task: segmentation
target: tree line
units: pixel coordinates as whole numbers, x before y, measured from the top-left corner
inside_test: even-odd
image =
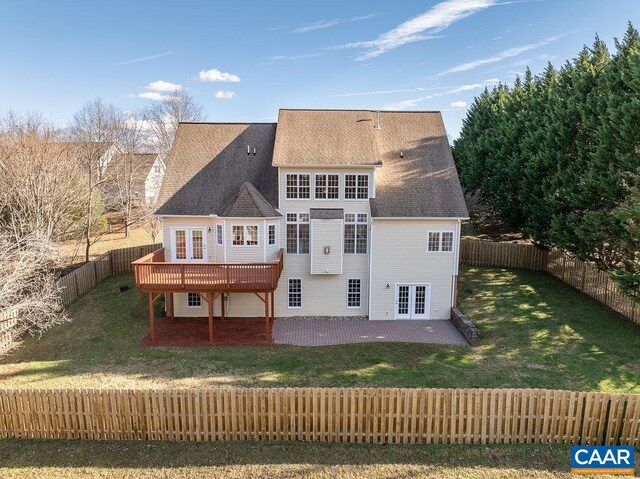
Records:
[[[82,251],[85,261],[89,261],[91,248],[107,231],[105,213],[116,212],[122,217],[124,234],[136,222],[147,220],[154,231],[159,223],[150,216],[152,210],[144,206],[144,192],[137,191],[149,171],[148,163],[143,167],[140,162],[141,152],[153,152],[164,158],[170,149],[178,123],[182,121],[198,121],[204,119],[203,109],[185,91],[176,91],[141,111],[125,112],[98,99],[86,103],[74,116],[68,125],[61,128],[44,121],[39,112],[22,115],[9,112],[0,117],[0,310],[18,309],[19,323],[14,333],[19,335],[25,332],[38,333],[65,319],[56,280],[56,269],[67,264],[61,253],[61,243],[73,240]]]
[[[561,248],[575,254],[578,258],[595,262],[600,268],[609,271],[625,291],[640,301],[640,35],[630,22],[623,40],[615,42],[614,54],[597,36],[591,48],[585,46],[576,57],[558,69],[551,64],[539,75],[533,75],[529,69],[510,86],[502,84],[484,92],[474,100],[464,120],[460,137],[453,144],[454,156],[465,194],[477,195],[510,227],[519,230],[541,246]]]

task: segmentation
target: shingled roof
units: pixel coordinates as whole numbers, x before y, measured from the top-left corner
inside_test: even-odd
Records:
[[[440,112],[380,112],[380,129],[375,131],[377,135],[377,142],[382,161],[382,167],[376,171],[376,198],[371,200],[371,209],[373,217],[444,217],[467,218],[468,213],[442,118]]]
[[[230,217],[268,217],[266,218],[281,216],[256,188],[251,182],[247,181],[239,188],[237,192],[228,199],[221,208],[219,212],[219,216]]]
[[[156,215],[202,215],[221,214],[223,207],[245,182],[251,182],[267,203],[273,207],[277,207],[277,169],[271,166],[276,127],[274,123],[242,124],[220,123],[180,123],[177,129],[173,146],[167,158],[165,178],[160,190]]]
[[[299,110],[281,109],[278,118],[278,125],[273,158],[273,166],[322,165],[357,165],[362,166],[379,165],[381,161],[375,138],[375,112],[358,110]]]

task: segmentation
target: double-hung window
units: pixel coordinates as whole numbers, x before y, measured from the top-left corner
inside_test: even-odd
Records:
[[[286,218],[287,246],[287,254],[309,254],[309,213],[287,213]]]
[[[367,254],[368,234],[368,215],[365,213],[345,213],[344,222],[344,254]]]
[[[233,240],[232,244],[235,246],[258,246],[258,227],[255,225],[233,225],[232,228],[233,236]]]
[[[335,174],[315,174],[315,199],[339,199],[339,175]]]
[[[357,278],[349,278],[347,285],[347,308],[361,308],[361,279]]]
[[[301,279],[297,278],[290,278],[288,281],[288,307],[293,309],[294,308],[302,308],[302,283]]]
[[[286,174],[286,199],[310,199],[310,174]]]
[[[360,199],[369,199],[369,174],[347,174],[345,177],[345,199],[349,200]]]
[[[188,294],[187,292],[187,303],[188,307],[193,308],[198,308],[202,306],[202,300],[200,294],[198,293],[189,292]]]
[[[453,251],[453,243],[454,233],[450,231],[428,231],[427,252],[449,252]]]
[[[217,244],[219,245],[223,245],[223,225],[221,224],[217,224],[216,226]]]
[[[268,245],[275,245],[276,243],[276,225],[272,224],[268,226]]]

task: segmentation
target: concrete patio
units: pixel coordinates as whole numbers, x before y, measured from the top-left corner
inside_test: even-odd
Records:
[[[450,320],[382,320],[378,321],[356,320],[302,320],[277,318],[274,322],[272,332],[273,343],[303,346],[323,346],[356,343],[379,342],[402,342],[436,344],[453,345],[469,345],[465,339]]]

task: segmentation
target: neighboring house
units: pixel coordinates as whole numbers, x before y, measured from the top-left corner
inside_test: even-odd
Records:
[[[119,151],[119,147],[112,142],[95,142],[73,141],[59,143],[61,145],[75,152],[83,158],[90,156],[94,159],[91,161],[95,164],[92,167],[95,174],[94,181],[100,181],[105,177],[107,168],[112,159]]]
[[[283,109],[276,123],[231,124],[219,123],[180,123],[168,158],[156,214],[163,219],[163,249],[135,263],[137,286],[149,293],[152,305],[153,293],[168,293],[169,316],[185,317],[209,316],[208,301],[213,304],[212,314],[240,317],[270,316],[359,317],[372,320],[447,319],[456,300],[460,227],[468,215],[440,112],[393,112]]]
[[[118,153],[113,158],[107,171],[108,178],[111,183],[109,187],[113,194],[130,196],[134,207],[154,204],[163,178],[164,167],[157,153],[136,153],[132,154]]]

